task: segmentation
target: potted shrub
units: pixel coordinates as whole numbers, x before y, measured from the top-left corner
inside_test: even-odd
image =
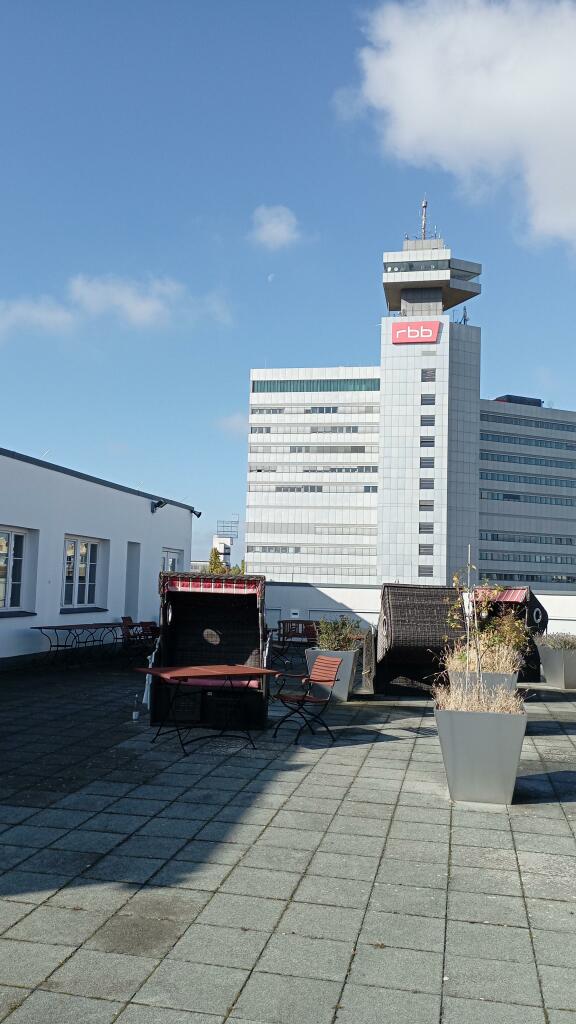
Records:
[[[435,716],[451,800],[507,804],[511,803],[526,725],[527,717],[521,697],[503,686],[487,686],[478,681],[472,685],[451,682],[449,687],[437,686],[434,691],[436,703]]]
[[[450,683],[448,687],[439,685],[434,688],[435,716],[451,800],[504,804],[511,803],[527,718],[522,699],[513,687],[485,680],[485,667],[518,669],[526,639],[524,627],[507,613],[490,622],[488,606],[491,595],[485,592],[476,600],[470,581],[472,566],[469,562],[467,569],[467,588],[460,589],[456,580],[459,601],[464,615],[465,635],[453,653],[458,674],[454,675],[447,660]]]
[[[355,676],[360,647],[359,642],[362,638],[362,632],[359,620],[343,615],[335,620],[320,620],[317,627],[317,647],[307,649],[305,653],[308,671],[311,671],[314,662],[319,655],[333,655],[342,659],[333,692],[333,699],[341,701],[347,701]]]
[[[561,689],[576,689],[576,635],[564,633],[553,633],[539,636],[536,642],[541,661],[542,671],[547,685]]]
[[[502,687],[513,692],[517,686],[518,676],[522,661],[522,653],[512,644],[498,641],[486,631],[479,634],[477,644],[458,643],[446,651],[444,658],[444,666],[448,673],[451,685],[460,686],[475,686],[481,677],[484,687]]]

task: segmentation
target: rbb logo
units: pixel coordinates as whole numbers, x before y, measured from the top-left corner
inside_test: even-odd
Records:
[[[438,341],[438,337],[440,325],[440,321],[418,322],[408,322],[400,320],[392,324],[392,344],[399,344],[434,343]]]

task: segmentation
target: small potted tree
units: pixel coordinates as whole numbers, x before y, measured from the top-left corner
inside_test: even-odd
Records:
[[[470,576],[473,566],[468,564],[468,587],[461,593],[466,635],[458,651],[461,674],[454,678],[448,665],[450,686],[438,685],[434,688],[435,716],[451,800],[506,804],[511,802],[526,727],[527,717],[522,700],[513,687],[485,681],[483,659],[490,647],[513,647],[502,643],[501,636],[514,627],[507,623],[500,627],[500,638],[496,642],[493,636],[482,640],[481,611],[470,584]],[[505,662],[496,660],[490,664],[502,667]]]
[[[342,659],[333,692],[334,700],[347,701],[354,681],[359,653],[360,645],[363,635],[359,620],[343,615],[335,620],[320,620],[317,626],[317,647],[307,649],[305,653],[308,671],[310,671],[318,655],[331,655]]]
[[[539,636],[536,642],[541,662],[542,670],[546,684],[552,687],[569,690],[576,689],[576,635],[564,633],[552,633]]]

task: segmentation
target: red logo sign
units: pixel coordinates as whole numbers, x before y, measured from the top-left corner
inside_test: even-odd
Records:
[[[440,321],[427,321],[417,322],[400,319],[392,324],[392,344],[405,344],[434,343],[438,341],[438,337],[440,325]]]

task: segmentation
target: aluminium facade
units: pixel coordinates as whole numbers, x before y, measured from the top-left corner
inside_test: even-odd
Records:
[[[481,265],[456,258],[441,239],[406,240],[402,250],[384,253],[384,288],[389,313],[382,321],[380,366],[253,370],[251,375],[246,543],[247,572],[264,573],[269,579],[321,585],[377,585],[383,582],[446,584],[467,563],[468,546],[481,577],[500,582],[526,582],[540,590],[564,592],[576,589],[576,412],[545,409],[540,401],[512,395],[490,401],[480,399],[480,328],[469,324],[466,308],[450,312],[479,293]]]

